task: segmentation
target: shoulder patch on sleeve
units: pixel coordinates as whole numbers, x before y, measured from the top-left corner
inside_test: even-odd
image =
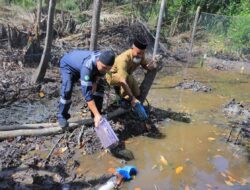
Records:
[[[84,78],[85,81],[89,81],[90,77],[89,75],[85,75]]]
[[[87,68],[92,69],[92,60],[90,59],[85,63],[87,64],[85,64]]]

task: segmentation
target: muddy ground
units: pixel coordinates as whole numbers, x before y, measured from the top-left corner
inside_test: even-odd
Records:
[[[76,170],[79,165],[77,160],[72,159],[74,155],[78,152],[82,154],[91,154],[103,151],[99,140],[95,134],[93,127],[88,126],[80,138],[81,128],[59,135],[44,137],[19,137],[12,139],[8,139],[0,142],[0,189],[92,189],[99,186],[110,178],[109,174],[100,174],[101,178],[95,178],[76,173]],[[72,48],[84,47],[89,44],[84,40],[90,37],[90,32],[88,31],[80,35],[72,35],[72,36],[55,40],[53,48],[51,63],[47,71],[44,83],[36,85],[31,82],[31,76],[38,63],[32,63],[26,64],[23,59],[25,53],[19,49],[6,50],[7,44],[1,44],[0,63],[0,122],[1,126],[7,126],[30,123],[55,122],[58,102],[60,94],[60,76],[58,66],[58,62],[61,56]],[[184,122],[190,122],[190,118],[187,114],[179,113],[169,110],[162,110],[149,106],[150,120],[146,123],[137,120],[137,116],[132,112],[112,120],[111,125],[121,141],[118,149],[112,154],[124,163],[127,160],[133,159],[133,154],[125,148],[123,141],[133,136],[144,135],[154,138],[162,138],[162,134],[158,130],[157,126],[161,124],[164,119],[168,118]],[[100,38],[99,49],[113,48],[118,54],[129,48],[134,34],[142,29],[139,27],[129,27],[128,23],[123,21],[112,26],[101,28],[99,35]],[[189,63],[186,44],[182,48],[174,49],[174,44],[169,52],[161,52],[164,58],[161,62],[165,63],[157,78],[160,78],[166,74],[172,74],[168,66],[176,66],[183,67],[189,65]],[[77,84],[74,91],[71,112],[72,115],[88,117],[89,113],[81,95],[79,83]],[[177,83],[178,88],[189,89],[196,91],[209,92],[211,89],[196,81]],[[113,110],[117,108],[114,91],[106,95],[104,107],[107,111]],[[143,70],[139,69],[135,74],[140,82],[143,78]],[[153,43],[150,43],[148,57],[150,58]],[[148,40],[152,42],[152,38],[147,33]],[[218,69],[218,65],[210,66],[214,69]],[[194,52],[193,55],[199,55],[199,52]],[[244,67],[244,71],[248,69],[248,67]],[[50,155],[51,149],[54,152]],[[53,145],[57,145],[54,150]],[[222,63],[221,67],[225,67]]]
[[[91,154],[103,151],[100,142],[95,133],[93,127],[88,126],[84,131],[80,139],[81,128],[59,135],[44,137],[19,137],[2,141],[0,148],[0,166],[1,170],[0,177],[0,189],[65,189],[94,188],[109,179],[110,175],[102,174],[98,179],[76,173],[76,170],[79,165],[78,161],[71,158],[78,152],[82,154]],[[1,44],[1,58],[2,62],[0,72],[0,100],[1,104],[0,113],[0,120],[1,126],[9,126],[29,123],[56,122],[56,116],[58,103],[60,92],[60,78],[58,65],[58,61],[62,55],[70,49],[76,43],[88,37],[89,33],[73,38],[56,40],[53,50],[53,54],[49,69],[47,71],[44,83],[36,85],[31,82],[31,76],[38,63],[32,63],[26,64],[23,60],[24,52],[18,49],[6,50],[7,44]],[[150,118],[147,123],[138,121],[137,116],[132,112],[112,120],[111,124],[121,142],[117,149],[112,151],[112,155],[123,162],[133,159],[133,153],[126,149],[123,141],[131,137],[139,135],[146,135],[152,138],[161,138],[162,134],[158,131],[157,127],[163,119],[170,118],[186,122],[190,122],[190,118],[185,114],[161,110],[150,106],[148,109],[150,113]],[[130,28],[123,22],[116,26],[100,29],[100,50],[106,47],[112,48],[119,53],[129,48],[135,28]],[[71,111],[72,116],[78,116],[89,117],[89,112],[81,96],[80,84],[77,84],[74,89],[72,106]],[[119,108],[115,101],[115,96],[114,91],[105,95],[104,109],[105,107],[107,112]],[[140,81],[143,79],[143,70],[139,69],[136,74]],[[54,150],[52,145],[57,144]],[[106,97],[112,97],[108,101]],[[43,156],[38,152],[44,152]],[[54,152],[50,155],[51,149]]]
[[[227,141],[232,143],[241,145],[245,146],[249,153],[250,147],[250,105],[245,103],[240,102],[236,102],[238,101],[234,99],[227,103],[224,108],[223,111],[226,117],[227,117],[230,124],[231,130],[229,135]],[[250,160],[250,156],[248,153],[248,157]]]

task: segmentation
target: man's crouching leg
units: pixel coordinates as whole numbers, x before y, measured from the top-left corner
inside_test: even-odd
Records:
[[[68,121],[66,121],[70,118],[70,114],[68,113],[72,102],[71,99],[72,92],[73,86],[73,81],[71,75],[67,72],[61,71],[62,79],[61,97],[60,100],[59,105],[58,118],[59,126],[62,128],[64,128],[68,126]]]

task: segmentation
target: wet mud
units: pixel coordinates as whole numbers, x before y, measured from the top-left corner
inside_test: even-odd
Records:
[[[192,81],[185,81],[178,84],[176,86],[177,89],[189,89],[193,91],[194,92],[210,92],[212,90],[211,87],[209,87],[205,85],[200,82],[194,80]]]

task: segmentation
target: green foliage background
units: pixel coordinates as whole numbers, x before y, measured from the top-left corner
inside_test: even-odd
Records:
[[[211,16],[207,18],[205,25],[204,25],[216,41],[223,41],[229,43],[231,47],[238,50],[246,48],[250,48],[250,0],[167,0],[167,4],[163,20],[163,25],[162,36],[167,37],[168,35],[171,24],[176,17],[181,6],[179,23],[181,27],[186,27],[188,31],[192,25],[194,13],[199,5],[201,8],[201,12],[209,13]],[[104,6],[109,6],[112,10],[121,5],[126,5],[122,10],[125,15],[129,15],[133,14],[146,22],[153,29],[155,29],[157,22],[161,0],[104,0]],[[94,0],[57,0],[57,9],[61,10],[66,10],[71,13],[78,21],[78,23],[86,21],[86,16],[82,14],[82,11],[88,10]],[[29,10],[35,10],[37,0],[0,0],[0,5],[17,5]],[[48,6],[49,0],[43,0],[43,5],[44,7]],[[230,16],[230,19],[223,20],[226,16]],[[186,25],[181,25],[183,23],[189,23]],[[223,15],[221,18],[217,15]],[[211,15],[216,14],[216,17]]]
[[[219,47],[225,51],[235,51],[240,52],[248,47],[250,50],[250,0],[167,0],[167,7],[165,11],[164,19],[164,23],[165,29],[163,26],[162,36],[166,36],[169,34],[170,26],[177,14],[180,9],[179,26],[179,31],[190,31],[193,23],[193,18],[196,10],[199,5],[201,8],[201,15],[199,21],[198,26],[204,28],[209,35],[211,42],[214,46],[212,47]],[[151,0],[146,3],[143,1],[133,1],[136,8],[136,14],[146,22],[151,28],[155,28],[159,11],[161,0]]]

